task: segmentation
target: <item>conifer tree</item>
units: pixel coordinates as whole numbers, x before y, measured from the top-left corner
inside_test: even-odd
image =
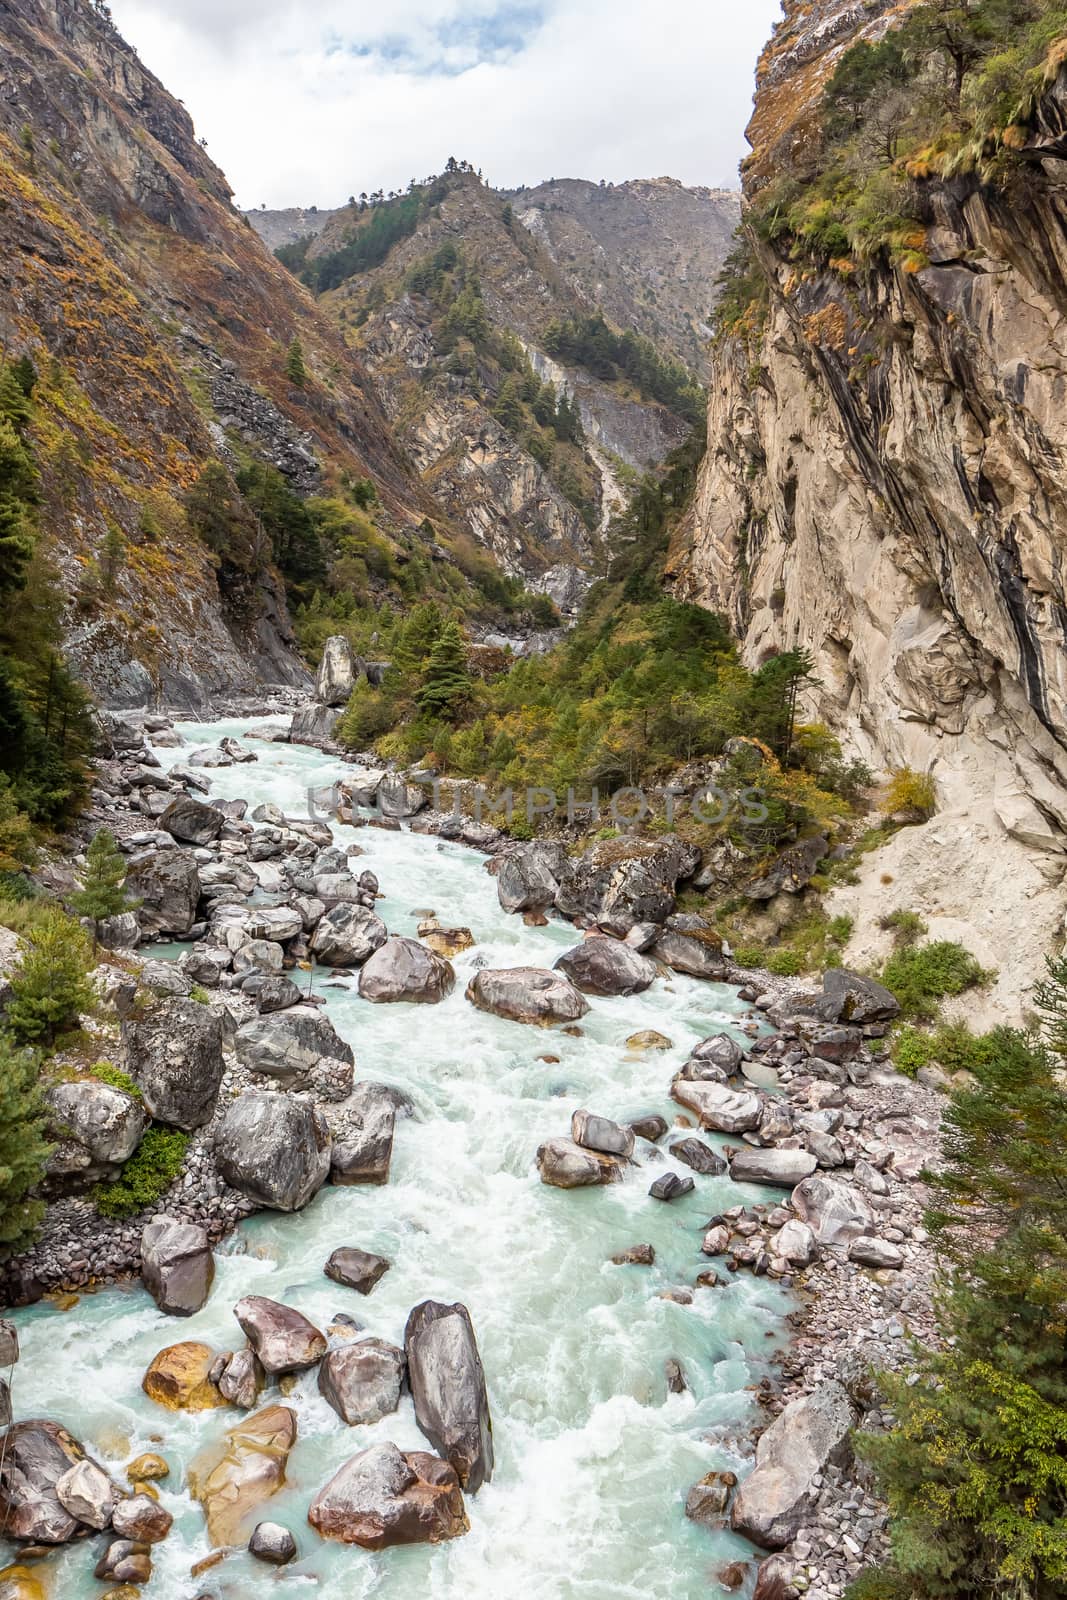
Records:
[[[287,353],[285,369],[286,375],[289,381],[295,387],[303,389],[306,385],[308,376],[301,343],[299,337],[294,336]]]
[[[18,1044],[53,1045],[56,1035],[76,1023],[79,1015],[93,1006],[93,996],[88,980],[90,957],[89,940],[78,923],[54,906],[24,938],[20,962],[9,974],[12,997],[5,1014],[5,1022]]]
[[[458,624],[453,620],[446,622],[431,652],[416,698],[420,710],[429,715],[450,719],[469,698],[472,686],[467,666],[464,642]]]
[[[125,893],[126,863],[113,835],[107,829],[101,829],[94,835],[87,852],[87,863],[82,889],[71,896],[70,904],[80,915],[92,920],[94,949],[99,937],[100,923],[131,908],[132,903]]]
[[[114,594],[120,571],[125,564],[126,556],[125,542],[121,529],[114,522],[109,522],[100,555],[100,574],[105,594]]]
[[[30,1196],[41,1180],[50,1148],[44,1137],[47,1111],[39,1079],[39,1065],[32,1051],[17,1046],[10,1034],[0,1032],[0,1258],[30,1243],[44,1214],[43,1204]]]

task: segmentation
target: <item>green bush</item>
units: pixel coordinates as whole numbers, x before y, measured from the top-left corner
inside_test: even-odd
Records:
[[[126,1093],[139,1102],[143,1102],[143,1095],[138,1085],[127,1073],[108,1062],[102,1060],[92,1067],[90,1075],[97,1080]]]
[[[769,952],[766,958],[766,970],[777,976],[790,977],[799,975],[804,970],[804,962],[803,957],[799,951],[786,948]]]
[[[987,1063],[996,1046],[993,1035],[976,1035],[963,1023],[949,1023],[931,1032],[907,1025],[898,1029],[894,1035],[892,1046],[892,1059],[899,1073],[913,1078],[921,1068],[936,1063],[949,1075],[961,1071],[976,1072]]]
[[[886,962],[880,979],[892,992],[900,1004],[903,1016],[928,1020],[936,1016],[941,1001],[948,997],[957,996],[970,989],[986,985],[993,978],[963,946],[945,940],[898,949]]]
[[[95,999],[89,983],[90,943],[80,924],[52,905],[26,933],[19,962],[9,975],[12,995],[4,1018],[17,1043],[51,1046],[57,1035],[75,1025],[80,1014],[91,1010]]]
[[[45,1140],[47,1111],[40,1083],[39,1061],[32,1051],[19,1047],[9,1034],[0,1032],[0,1258],[30,1243],[44,1214],[43,1204],[31,1197],[41,1180],[51,1147]]]
[[[115,1182],[97,1187],[92,1195],[101,1216],[117,1219],[130,1217],[154,1204],[170,1187],[181,1172],[189,1142],[189,1135],[176,1130],[152,1126],[145,1134],[137,1150],[125,1165],[120,1176]]]
[[[882,930],[892,932],[894,945],[897,949],[910,947],[916,944],[928,931],[927,925],[919,914],[909,910],[899,908],[894,911],[879,918],[878,925]]]

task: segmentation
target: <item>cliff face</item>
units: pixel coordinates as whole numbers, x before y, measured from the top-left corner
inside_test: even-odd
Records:
[[[393,444],[378,401],[352,353],[230,204],[226,181],[199,145],[186,112],[141,65],[102,12],[86,0],[0,0],[0,351],[30,357],[38,370],[34,445],[43,481],[42,531],[72,602],[67,622],[71,653],[93,690],[106,702],[133,706],[161,699],[195,705],[266,682],[302,683],[279,583],[268,570],[248,586],[237,604],[223,602],[210,554],[185,527],[179,503],[208,460],[260,459],[274,463],[302,494],[345,471],[374,478],[397,536],[421,520],[430,502]],[[112,593],[82,608],[74,600],[111,527],[121,531],[126,559]],[[301,339],[312,381],[296,391],[285,377],[285,354],[295,335]]]
[[[812,649],[820,682],[812,708],[879,769],[904,764],[934,775],[939,812],[925,827],[905,830],[871,858],[870,881],[838,894],[836,907],[858,917],[852,957],[870,957],[882,944],[876,918],[896,906],[926,910],[933,934],[960,938],[1002,975],[984,1007],[989,1016],[1012,1014],[1064,929],[1067,830],[1067,596],[1063,563],[1067,541],[1067,216],[1062,187],[1067,168],[1067,76],[1052,80],[1028,130],[1019,181],[993,187],[972,176],[927,182],[924,254],[907,269],[880,264],[861,272],[802,269],[764,245],[759,253],[771,296],[761,332],[721,348],[711,383],[708,451],[694,511],[671,556],[678,592],[731,615],[751,663],[795,644]],[[811,95],[857,27],[884,26],[885,6],[790,6],[762,67],[747,184],[757,188],[776,151],[803,149]]]

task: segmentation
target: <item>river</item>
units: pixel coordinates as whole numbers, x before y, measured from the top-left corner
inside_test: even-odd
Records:
[[[744,1008],[731,988],[676,976],[633,998],[594,999],[579,1039],[500,1020],[476,1011],[463,997],[474,966],[549,965],[579,937],[562,921],[535,929],[502,912],[482,856],[456,844],[403,832],[335,827],[338,843],[358,842],[385,895],[378,909],[391,932],[414,936],[418,913],[433,909],[445,926],[470,926],[477,944],[456,959],[456,991],[436,1008],[369,1004],[327,972],[314,974],[335,1026],[355,1050],[357,1077],[396,1083],[414,1098],[419,1117],[398,1120],[390,1183],[385,1188],[326,1188],[301,1215],[258,1215],[219,1248],[215,1286],[205,1310],[184,1322],[162,1316],[138,1284],[85,1296],[65,1312],[47,1301],[17,1314],[23,1354],[13,1379],[16,1417],[49,1416],[64,1423],[118,1478],[133,1454],[158,1449],[173,1466],[160,1498],[176,1519],[144,1594],[156,1600],[330,1597],[339,1600],[705,1600],[723,1593],[713,1573],[750,1549],[730,1533],[710,1533],[683,1517],[684,1493],[707,1470],[740,1464],[731,1447],[751,1417],[750,1385],[780,1334],[787,1297],[769,1281],[744,1274],[682,1306],[659,1296],[666,1287],[691,1284],[700,1266],[701,1224],[718,1209],[769,1194],[698,1176],[695,1193],[668,1206],[648,1198],[648,1185],[666,1164],[643,1164],[618,1186],[564,1193],[539,1183],[533,1157],[542,1139],[568,1133],[572,1110],[584,1106],[620,1120],[655,1110],[674,1120],[669,1081],[697,1040],[735,1021]],[[452,1543],[374,1553],[321,1542],[305,1522],[308,1500],[344,1460],[377,1438],[426,1449],[406,1396],[398,1412],[371,1427],[345,1428],[305,1373],[291,1398],[300,1428],[284,1489],[261,1513],[292,1528],[301,1556],[277,1575],[241,1552],[194,1580],[189,1567],[209,1552],[202,1514],[184,1490],[182,1464],[239,1418],[233,1411],[174,1414],[152,1404],[139,1388],[143,1372],[160,1347],[189,1338],[230,1350],[243,1342],[230,1308],[249,1292],[290,1302],[323,1327],[341,1310],[357,1316],[374,1335],[400,1344],[408,1310],[421,1299],[462,1300],[470,1309],[487,1373],[497,1459],[494,1480],[468,1502],[472,1531]],[[256,741],[257,763],[212,771],[212,794],[306,814],[306,790],[338,777],[338,762],[308,748]],[[326,1280],[322,1263],[341,1244],[363,1247],[389,1257],[393,1266],[368,1299]],[[90,1547],[67,1549],[50,1563],[54,1600],[99,1597]],[[256,729],[255,721],[182,726],[190,745]],[[639,1241],[655,1245],[655,1268],[613,1267],[611,1254]],[[670,1036],[671,1052],[631,1053],[626,1037],[652,1027]],[[690,1389],[669,1395],[663,1369],[668,1356],[683,1363]],[[165,765],[181,764],[189,747],[158,752]]]

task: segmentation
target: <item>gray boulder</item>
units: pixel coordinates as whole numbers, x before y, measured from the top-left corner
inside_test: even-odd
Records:
[[[402,1350],[379,1339],[371,1338],[336,1348],[327,1354],[318,1371],[318,1389],[332,1408],[349,1425],[372,1424],[397,1409],[405,1373],[405,1356]]]
[[[351,1247],[340,1247],[332,1252],[324,1267],[325,1275],[333,1281],[354,1289],[364,1295],[369,1294],[391,1266],[389,1260],[382,1256]]]
[[[654,1180],[649,1189],[649,1196],[661,1201],[670,1202],[692,1192],[695,1187],[694,1180],[690,1177],[668,1172]]]
[[[224,1069],[223,1049],[224,1021],[220,1013],[192,999],[177,996],[155,1003],[141,1020],[127,1019],[122,1023],[121,1032],[126,1055],[126,1069],[137,1084],[152,1118],[190,1132],[208,1122],[213,1114]]]
[[[388,936],[385,924],[369,909],[359,904],[342,902],[329,909],[317,924],[310,944],[311,954],[324,965],[336,967],[359,966],[384,945]]]
[[[384,817],[402,819],[414,816],[429,804],[430,788],[406,781],[400,774],[386,774],[378,783],[376,797],[377,807]]]
[[[100,1531],[107,1527],[111,1522],[117,1496],[115,1487],[107,1473],[87,1456],[70,1467],[55,1483],[55,1494],[64,1510],[88,1527]]]
[[[295,711],[290,724],[289,738],[292,743],[306,745],[317,748],[329,748],[332,744],[332,737],[341,714],[339,710],[319,704],[310,704]]]
[[[151,849],[129,858],[126,882],[127,892],[140,901],[136,914],[142,934],[147,939],[167,936],[184,937],[195,924],[201,889],[197,863],[192,854],[179,849],[165,850]]]
[[[690,1062],[711,1064],[721,1069],[727,1076],[731,1076],[740,1069],[744,1056],[744,1052],[739,1042],[728,1033],[722,1032],[703,1039],[692,1051],[690,1057]],[[695,1071],[691,1073],[686,1072],[685,1076],[700,1077],[699,1072]]]
[[[770,1253],[782,1265],[791,1268],[809,1266],[818,1256],[818,1245],[813,1232],[808,1224],[797,1220],[790,1220],[774,1233],[770,1243]]]
[[[603,996],[632,995],[648,989],[658,976],[655,963],[620,940],[603,935],[593,934],[560,957],[555,964],[556,969],[562,970],[577,988],[585,993]]]
[[[898,1270],[904,1266],[904,1254],[897,1245],[887,1240],[871,1235],[862,1235],[851,1242],[848,1253],[850,1260],[862,1265],[877,1269],[890,1270]]]
[[[632,1156],[635,1145],[635,1136],[632,1129],[586,1110],[576,1110],[572,1116],[571,1136],[574,1142],[582,1148],[628,1160]]]
[[[389,1086],[364,1082],[356,1084],[346,1106],[345,1122],[333,1144],[331,1174],[333,1183],[343,1186],[352,1186],[365,1183],[380,1185],[388,1182],[397,1110],[395,1092]]]
[[[588,1002],[566,978],[548,970],[528,967],[505,969],[484,969],[476,973],[466,989],[466,998],[479,1009],[511,1020],[543,1026],[579,1021],[589,1010]]]
[[[308,1520],[321,1536],[375,1551],[396,1545],[439,1542],[463,1535],[470,1529],[455,1468],[427,1452],[401,1453],[394,1443],[382,1442],[362,1451],[345,1463],[313,1500],[308,1512]]]
[[[650,955],[676,972],[713,981],[721,981],[726,974],[726,962],[722,950],[722,941],[712,929],[684,932],[666,927],[650,950]]]
[[[818,1173],[803,1180],[794,1190],[791,1197],[793,1207],[800,1219],[810,1224],[820,1244],[843,1245],[870,1233],[874,1225],[874,1214],[864,1195],[844,1182]]]
[[[671,1156],[681,1161],[702,1175],[719,1176],[727,1171],[727,1164],[724,1158],[702,1140],[692,1137],[674,1141],[669,1147]]]
[[[616,1159],[583,1148],[570,1139],[558,1138],[547,1141],[538,1148],[536,1159],[541,1182],[546,1185],[566,1189],[595,1186],[617,1181],[621,1176],[621,1167]]]
[[[142,1281],[161,1311],[172,1315],[189,1316],[199,1311],[207,1301],[215,1275],[215,1262],[206,1231],[200,1226],[165,1217],[152,1220],[143,1230],[141,1238]]]
[[[265,977],[255,996],[257,1009],[261,1015],[271,1014],[290,1009],[302,1003],[304,997],[302,992],[292,980],[284,976],[276,975]]]
[[[639,923],[663,923],[674,909],[676,885],[700,866],[700,851],[675,836],[669,836],[657,841],[634,839],[608,841],[597,845],[577,862],[569,862],[556,899],[556,906],[564,915],[590,923],[599,923],[621,937]]]
[[[730,1165],[730,1174],[733,1181],[773,1185],[792,1188],[815,1173],[817,1162],[815,1155],[803,1149],[777,1148],[764,1149],[746,1147],[736,1150]]]
[[[754,1130],[759,1125],[762,1109],[759,1097],[754,1093],[747,1091],[736,1091],[716,1082],[690,1081],[678,1076],[672,1086],[672,1094],[675,1099],[697,1114],[703,1127],[725,1133],[742,1133]]]
[[[170,803],[159,818],[159,827],[183,843],[199,846],[210,844],[220,835],[226,820],[218,809],[195,799],[189,795],[182,795]]]
[[[253,1295],[242,1298],[233,1308],[235,1318],[245,1334],[254,1353],[267,1374],[277,1376],[304,1371],[317,1364],[326,1355],[327,1343],[325,1335],[297,1310],[266,1297]]]
[[[264,1521],[256,1526],[248,1542],[248,1551],[255,1558],[267,1564],[280,1567],[295,1559],[298,1553],[296,1541],[290,1530],[274,1522]]]
[[[85,1154],[84,1168],[108,1168],[120,1166],[133,1155],[148,1124],[148,1116],[143,1105],[131,1094],[93,1078],[56,1084],[47,1093],[55,1128],[62,1138],[72,1140]]]
[[[242,1094],[227,1110],[215,1134],[215,1153],[221,1176],[230,1186],[265,1207],[293,1213],[305,1206],[322,1186],[330,1172],[331,1142],[329,1131],[320,1113],[307,1103],[273,1091]]]
[[[83,1531],[80,1522],[61,1504],[56,1487],[71,1468],[87,1458],[84,1449],[66,1429],[49,1420],[30,1420],[14,1424],[5,1434],[3,1450],[0,1454],[0,1524],[8,1538],[40,1544],[63,1544]]]
[[[358,985],[360,997],[375,1003],[403,1002],[417,1004],[438,1004],[452,992],[456,980],[452,964],[418,941],[393,935],[365,962],[360,971]]]
[[[492,1476],[494,1461],[491,1423],[484,1373],[469,1312],[464,1305],[426,1301],[412,1309],[406,1324],[404,1342],[409,1381],[418,1426],[436,1450],[452,1464],[464,1489],[473,1494]]]
[[[114,950],[136,949],[141,941],[141,927],[136,910],[129,910],[104,919],[97,927],[97,937],[99,945],[105,949]]]
[[[832,1379],[809,1394],[791,1402],[762,1434],[757,1445],[755,1468],[736,1493],[730,1517],[734,1530],[765,1549],[783,1549],[796,1535],[816,1505],[823,1472],[829,1467],[845,1465],[851,1453],[850,1434],[856,1418],[846,1389]]]
[[[351,1047],[342,1040],[323,1011],[315,1006],[301,1004],[282,1011],[261,1015],[243,1024],[235,1034],[234,1045],[238,1061],[250,1071],[287,1084],[307,1078],[316,1064],[324,1058],[353,1064],[354,1057]]]
[[[269,940],[250,940],[238,948],[233,955],[233,969],[239,976],[254,973],[273,976],[280,975],[284,964],[284,952],[281,945]]]
[[[348,639],[343,636],[332,636],[326,641],[316,683],[316,696],[321,703],[330,707],[340,707],[345,705],[350,697],[357,678],[363,670],[362,663],[354,656]]]
[[[220,1394],[233,1405],[245,1410],[254,1410],[265,1383],[265,1373],[253,1350],[248,1346],[231,1354],[227,1359],[217,1384]]]
[[[499,903],[506,912],[517,913],[532,910],[546,910],[554,904],[567,863],[567,853],[561,845],[550,843],[532,843],[498,859],[496,881]]]
[[[267,907],[254,906],[249,909],[246,930],[250,939],[285,943],[299,935],[303,929],[303,920],[299,912],[289,906]]]
[[[823,976],[823,989],[832,1006],[832,1015],[827,1014],[827,1020],[860,1025],[892,1020],[899,1015],[900,1007],[895,997],[886,987],[874,980],[843,969],[830,968]]]

